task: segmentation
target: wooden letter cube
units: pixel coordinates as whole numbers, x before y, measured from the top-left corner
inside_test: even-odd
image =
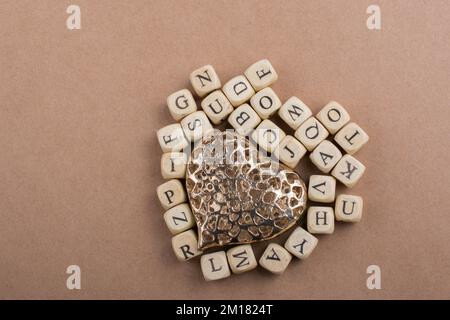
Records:
[[[181,125],[185,135],[187,139],[191,142],[195,142],[205,136],[209,134],[213,129],[213,128],[208,118],[205,113],[206,112],[201,111],[197,111],[187,116],[181,120]]]
[[[237,274],[252,270],[257,267],[257,262],[251,245],[247,244],[248,245],[239,245],[228,250],[227,252],[227,256],[230,267],[233,273]]]
[[[158,140],[162,150],[164,152],[180,151],[188,145],[188,142],[184,135],[182,127],[179,123],[175,123],[164,127],[158,130],[157,133]]]
[[[216,90],[211,93],[205,98],[201,101],[201,106],[213,124],[219,125],[233,110],[233,107],[224,94],[221,90]]]
[[[278,145],[282,139],[286,136],[283,130],[282,130],[271,121],[269,120],[264,120],[254,131],[251,136],[254,141],[263,149],[268,152],[272,152]]]
[[[307,215],[307,224],[308,232],[315,234],[330,234],[334,232],[334,215],[333,208],[329,207],[312,206],[308,208]]]
[[[263,59],[253,64],[245,71],[245,75],[255,90],[258,91],[273,84],[279,78],[275,70],[271,64],[268,59]]]
[[[198,242],[196,233],[191,229],[186,231],[185,231],[172,237],[172,247],[176,256],[179,261],[185,261],[193,258],[201,254],[203,252],[198,249]]]
[[[196,93],[199,97],[203,97],[209,93],[221,87],[221,82],[217,74],[214,69],[211,65],[206,65],[193,71],[190,75],[190,81],[193,88]]]
[[[364,145],[369,141],[369,137],[366,132],[355,123],[351,122],[344,127],[335,135],[334,139],[347,153],[352,154],[356,153]]]
[[[308,196],[309,200],[324,203],[329,203],[333,202],[335,198],[336,182],[335,178],[331,176],[323,175],[311,175],[309,180],[308,191]]]
[[[261,122],[261,120],[257,113],[253,109],[249,104],[243,104],[234,110],[228,118],[228,121],[236,131],[239,135],[246,136]]]
[[[195,225],[195,221],[191,210],[189,204],[185,203],[182,203],[170,209],[164,213],[164,219],[169,230],[173,235],[175,235],[191,228]]]
[[[266,87],[252,96],[250,100],[250,104],[262,119],[267,119],[277,111],[281,106],[281,102],[276,94],[270,87]]]
[[[206,281],[219,280],[230,276],[230,270],[228,265],[225,251],[219,251],[215,252],[201,256],[201,267],[203,275]]]
[[[309,118],[313,115],[309,107],[305,104],[297,97],[294,96],[290,98],[283,104],[278,112],[279,116],[294,130],[298,129],[299,126]]]
[[[358,196],[345,194],[341,194],[337,196],[335,207],[335,216],[337,221],[352,222],[359,222],[362,217],[363,203],[363,199]]]
[[[327,140],[324,140],[319,144],[309,156],[311,161],[315,164],[318,169],[324,173],[329,173],[332,169],[342,157],[342,153],[334,144]]]
[[[322,108],[316,116],[319,121],[324,125],[331,134],[335,133],[340,129],[347,123],[350,121],[350,117],[348,113],[343,106],[333,100],[326,105]]]
[[[274,153],[275,157],[287,166],[291,168],[295,168],[301,159],[307,151],[305,147],[295,138],[293,136],[287,135],[281,141],[279,145],[275,148]]]
[[[224,85],[222,90],[232,105],[236,107],[248,101],[255,93],[253,88],[246,78],[242,75],[234,77],[230,80]]]
[[[187,156],[185,153],[177,152],[172,152],[170,153],[164,153],[161,158],[161,174],[164,179],[184,179],[186,170],[187,160]]]
[[[295,137],[305,146],[308,151],[312,151],[319,143],[326,139],[329,133],[323,125],[314,117],[311,117],[305,121],[295,132]]]
[[[297,227],[291,234],[287,240],[284,246],[289,252],[298,258],[302,260],[308,258],[317,245],[318,239],[309,233],[301,227]]]
[[[341,159],[334,168],[331,173],[334,177],[348,187],[353,187],[359,180],[362,176],[365,170],[365,166],[355,158],[353,156],[346,154]]]
[[[176,179],[172,179],[164,183],[157,187],[157,195],[162,206],[166,210],[171,208],[181,203],[186,202],[186,196],[185,189],[180,181]]]
[[[270,243],[267,247],[260,259],[259,262],[260,265],[267,270],[275,274],[282,274],[285,270],[289,264],[292,258],[291,254],[285,249],[281,246],[275,243]]]
[[[196,103],[191,93],[188,89],[182,89],[168,96],[167,103],[171,115],[177,122],[185,116],[196,111],[197,107]]]

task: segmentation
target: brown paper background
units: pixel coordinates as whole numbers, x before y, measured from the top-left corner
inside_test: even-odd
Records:
[[[216,298],[283,299],[450,298],[449,130],[450,104],[450,3],[446,1],[377,1],[381,8],[382,30],[373,32],[366,28],[366,8],[373,1],[98,1],[76,0],[82,11],[82,30],[67,31],[65,10],[72,1],[3,1],[0,5],[0,251],[0,298],[139,298]],[[354,120],[368,131],[371,141],[356,156],[368,167],[365,176],[351,192],[363,196],[365,203],[363,222],[353,225],[337,224],[334,235],[320,236],[319,245],[307,261],[293,261],[283,276],[277,277],[260,270],[210,283],[203,282],[198,260],[182,263],[175,259],[154,189],[161,182],[159,162],[161,154],[156,138],[157,129],[172,122],[165,105],[166,95],[188,86],[189,71],[208,63],[213,64],[223,82],[243,72],[248,65],[262,58],[269,58],[279,73],[279,80],[273,87],[282,99],[297,95],[316,112],[331,99],[337,100],[347,108]],[[82,271],[82,291],[68,291],[65,286],[67,265],[78,264]],[[382,272],[382,290],[366,289],[366,267],[372,264],[380,265]],[[306,159],[298,167],[303,177],[315,171]],[[254,247],[259,257],[263,246],[259,245]]]

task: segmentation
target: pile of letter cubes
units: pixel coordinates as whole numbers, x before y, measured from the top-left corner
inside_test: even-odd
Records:
[[[234,77],[222,86],[218,76],[210,64],[191,72],[190,79],[193,89],[201,101],[199,111],[195,99],[187,88],[171,94],[167,99],[168,108],[176,123],[161,128],[157,134],[159,142],[164,153],[161,159],[161,170],[163,178],[169,180],[157,188],[158,197],[165,211],[164,218],[173,236],[172,243],[175,254],[181,260],[187,260],[203,253],[198,250],[196,233],[193,229],[195,223],[183,184],[179,179],[185,179],[186,165],[189,155],[184,150],[226,119],[238,134],[247,136],[261,148],[290,168],[295,168],[303,156],[310,151],[309,158],[323,174],[310,176],[308,186],[308,199],[321,205],[310,206],[307,211],[307,231],[299,226],[293,231],[283,247],[271,242],[259,260],[261,266],[274,273],[282,273],[290,262],[292,255],[304,260],[312,251],[319,240],[311,234],[329,234],[334,232],[334,221],[356,222],[361,219],[363,203],[362,197],[343,193],[336,197],[335,191],[337,181],[351,188],[360,180],[366,167],[353,156],[370,139],[364,130],[354,122],[350,122],[350,116],[343,106],[333,101],[328,103],[314,117],[309,107],[296,97],[292,97],[283,103],[271,87],[278,77],[276,71],[268,60],[262,60],[253,64],[241,75]],[[201,257],[201,267],[206,280],[220,279],[230,275],[230,268],[233,273],[240,273],[254,269],[257,264],[251,245],[234,246],[227,251],[212,252]],[[287,134],[269,119],[277,113],[293,131],[292,135]]]

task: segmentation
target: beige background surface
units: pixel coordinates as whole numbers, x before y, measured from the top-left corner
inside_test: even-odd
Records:
[[[98,1],[76,0],[82,11],[82,31],[68,31],[65,26],[67,1],[1,1],[0,9],[0,298],[274,298],[281,299],[338,298],[450,298],[449,127],[450,107],[450,3],[446,1],[378,1],[382,14],[382,31],[369,31],[366,27],[366,9],[371,1]],[[170,240],[155,193],[156,186],[161,183],[159,163],[161,152],[156,140],[156,129],[172,122],[165,105],[166,95],[187,86],[189,71],[208,63],[213,64],[223,81],[243,72],[248,65],[264,57],[271,60],[280,77],[274,88],[283,100],[296,94],[316,112],[331,98],[341,102],[371,137],[371,142],[357,156],[369,169],[353,192],[365,197],[364,221],[355,225],[338,225],[333,235],[320,237],[319,247],[306,262],[293,262],[283,276],[275,277],[261,270],[213,283],[203,282],[198,260],[180,264],[171,252]],[[366,268],[373,263],[382,268],[382,290],[372,292],[366,288]],[[82,270],[82,291],[66,290],[66,266],[78,264]],[[315,170],[304,160],[298,168],[303,178]]]

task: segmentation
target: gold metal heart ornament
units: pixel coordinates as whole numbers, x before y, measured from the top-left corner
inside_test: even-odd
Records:
[[[301,216],[306,206],[306,188],[304,183],[296,172],[275,161],[261,154],[249,140],[233,132],[226,131],[213,134],[204,138],[193,150],[187,165],[186,176],[186,186],[189,199],[198,228],[198,243],[199,249],[204,249],[232,244],[242,244],[265,240],[275,237],[292,227]]]

